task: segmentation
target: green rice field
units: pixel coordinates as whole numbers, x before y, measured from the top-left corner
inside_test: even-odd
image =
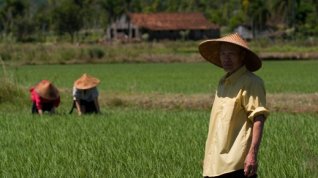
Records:
[[[72,115],[61,115],[38,117],[21,112],[15,113],[1,113],[0,133],[1,131],[0,172],[1,177],[190,177],[200,177],[202,170],[202,161],[208,124],[209,112],[203,111],[175,111],[153,110],[122,109],[109,110],[98,116],[88,116],[79,118]],[[297,115],[285,113],[272,113],[266,124],[264,138],[261,146],[259,175],[266,178],[284,177],[288,178],[317,177],[318,136],[317,131],[318,126],[317,119],[317,114],[303,114]]]
[[[0,103],[0,142],[1,146],[0,155],[0,177],[7,177],[173,177],[202,177],[202,163],[209,120],[209,111],[204,110],[164,109],[146,109],[135,107],[103,107],[101,115],[79,116],[66,114],[69,108],[70,93],[74,80],[85,72],[101,79],[100,91],[106,93],[143,93],[184,94],[213,93],[219,79],[223,74],[222,70],[207,63],[174,63],[170,64],[114,64],[48,65],[9,66],[6,69],[7,75],[26,91],[22,103],[6,102]],[[318,113],[313,112],[309,113],[272,112],[266,123],[259,158],[259,178],[300,178],[307,177],[314,178],[318,177]],[[267,93],[291,93],[296,95],[307,93],[312,94],[318,92],[318,61],[265,61],[261,70],[256,73],[263,78],[267,89]],[[28,100],[27,88],[33,85],[41,79],[48,79],[53,81],[58,87],[63,89],[62,102],[57,115],[34,116],[30,114],[30,104]]]
[[[100,87],[104,91],[149,93],[153,92],[164,93],[182,93],[186,94],[201,93],[210,93],[215,91],[219,78],[223,75],[223,71],[213,65],[206,63],[175,63],[173,64],[107,64],[63,65],[33,65],[18,67],[10,67],[9,69],[20,84],[24,86],[29,86],[33,85],[42,79],[48,79],[54,82],[58,87],[67,88],[72,88],[73,82],[84,73],[94,75],[102,80]],[[256,73],[264,80],[268,93],[313,93],[318,91],[318,79],[317,75],[318,65],[318,60],[313,61],[264,61],[263,68]]]

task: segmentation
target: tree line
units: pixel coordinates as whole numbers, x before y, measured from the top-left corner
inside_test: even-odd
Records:
[[[318,35],[318,0],[226,0],[228,1],[220,0],[0,0],[0,29],[1,37],[11,37],[18,41],[41,41],[48,35],[64,36],[69,35],[73,41],[79,32],[85,30],[106,29],[108,24],[115,21],[123,14],[133,12],[153,13],[154,12],[201,12],[212,22],[219,25],[226,31],[231,31],[238,25],[242,24],[250,26],[254,34],[258,34],[270,27],[271,28],[278,31],[289,31],[293,36],[302,37]]]

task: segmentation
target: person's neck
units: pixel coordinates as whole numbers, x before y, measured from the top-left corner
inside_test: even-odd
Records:
[[[227,78],[230,76],[242,67],[244,65],[241,65],[241,66],[233,70],[234,71],[227,72],[226,77]]]

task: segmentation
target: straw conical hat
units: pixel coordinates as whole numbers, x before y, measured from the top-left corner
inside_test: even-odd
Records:
[[[100,80],[91,76],[90,76],[85,73],[86,74],[84,74],[78,79],[74,82],[74,87],[78,89],[89,89],[97,86],[100,82]]]
[[[245,58],[245,62],[246,68],[250,71],[256,71],[261,68],[262,64],[261,60],[254,52],[250,50],[246,41],[241,38],[237,33],[233,33],[235,34],[228,35],[217,39],[207,40],[199,44],[199,51],[203,58],[212,63],[222,68],[222,65],[220,59],[220,47],[222,43],[228,43],[236,45],[246,50],[247,52]]]
[[[58,98],[59,97],[59,93],[58,89],[49,81],[47,80],[43,80],[37,84],[34,89],[41,97],[49,100],[54,100]]]

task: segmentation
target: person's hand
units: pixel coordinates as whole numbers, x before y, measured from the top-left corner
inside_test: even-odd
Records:
[[[248,154],[245,160],[244,167],[244,172],[245,176],[250,177],[256,174],[258,166],[257,164],[256,155],[253,153],[248,153]]]
[[[50,114],[54,114],[55,112],[55,107],[52,107],[51,112],[50,110]]]

